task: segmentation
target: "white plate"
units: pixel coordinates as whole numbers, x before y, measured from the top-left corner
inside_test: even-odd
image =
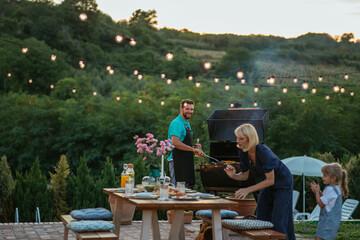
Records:
[[[188,201],[192,201],[200,199],[197,197],[179,196],[181,197],[174,196],[170,199],[177,200]]]

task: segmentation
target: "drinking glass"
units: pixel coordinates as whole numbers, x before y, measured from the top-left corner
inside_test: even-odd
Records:
[[[159,199],[162,200],[168,199],[169,195],[169,190],[170,178],[166,176],[162,179],[160,179],[160,195]]]
[[[180,195],[185,195],[185,190],[186,192],[185,186],[185,182],[177,182],[177,190],[179,191]]]
[[[126,179],[125,182],[125,194],[128,195],[133,194],[134,190],[134,179],[130,178],[128,179]]]

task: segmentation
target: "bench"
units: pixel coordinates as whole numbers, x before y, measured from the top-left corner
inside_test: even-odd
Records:
[[[74,232],[75,235],[77,240],[95,240],[99,239],[104,240],[117,240],[118,238],[118,236],[112,232],[110,231],[103,231],[99,232]],[[75,219],[71,217],[73,216],[69,215],[61,215],[61,219],[64,225],[64,240],[68,240],[68,233],[69,229],[67,228],[67,224],[73,221],[78,221]]]
[[[232,228],[227,227],[223,225],[223,236],[224,240],[230,239],[229,238],[229,230],[240,234],[249,238],[258,240],[277,239],[286,239],[286,234],[281,233],[270,229],[243,230],[240,230]],[[211,225],[211,219],[207,218],[197,217],[199,218],[205,223]],[[234,218],[238,220],[240,219],[238,218]]]

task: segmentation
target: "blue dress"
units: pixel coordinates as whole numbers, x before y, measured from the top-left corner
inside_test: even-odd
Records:
[[[293,221],[292,200],[293,190],[293,177],[289,170],[282,162],[266,145],[259,143],[256,147],[256,165],[253,165],[249,157],[248,152],[244,152],[240,149],[239,153],[240,159],[240,167],[243,172],[250,170],[265,179],[265,173],[268,173],[274,170],[275,180],[274,185],[261,190],[259,195],[256,213],[257,219],[272,222],[274,226],[273,230],[286,234],[288,240],[295,240],[295,237]]]
[[[330,240],[334,239],[339,228],[340,227],[342,211],[342,195],[341,191],[337,188],[333,186],[328,186],[333,188],[338,195],[334,207],[328,213],[325,208],[326,207],[321,208],[320,212],[318,228],[316,232],[316,236],[325,240]]]

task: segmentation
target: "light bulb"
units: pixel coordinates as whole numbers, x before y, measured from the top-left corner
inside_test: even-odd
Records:
[[[242,71],[238,71],[236,75],[238,79],[244,78],[243,77],[243,72]]]
[[[109,72],[110,75],[113,75],[114,74],[114,70],[112,69],[110,69]]]
[[[129,43],[131,46],[135,46],[137,43],[135,39],[131,38]]]
[[[207,102],[206,106],[209,108],[211,106],[210,102]]]
[[[269,78],[269,84],[272,85],[275,83],[275,79],[273,75],[272,77]]]
[[[339,86],[338,86],[335,84],[334,83],[333,91],[337,93],[337,91],[338,93],[340,89]]]
[[[54,89],[54,85],[52,83],[50,86],[51,89]]]
[[[230,87],[227,83],[225,86],[225,90],[228,91]]]
[[[341,93],[344,93],[345,92],[345,88],[343,87],[341,87],[340,90]]]
[[[311,92],[314,94],[315,94],[317,90],[315,89],[317,88],[312,88]]]
[[[137,80],[142,80],[143,76],[142,74],[138,74],[137,78],[139,79]]]
[[[112,69],[110,65],[109,64],[106,68],[107,71],[110,71]]]
[[[350,96],[354,96],[354,92],[352,91],[350,91]]]
[[[86,13],[82,13],[79,15],[79,19],[82,21],[86,21],[87,19],[88,18]]]
[[[193,76],[191,75],[189,75],[188,78],[189,81],[192,81],[193,80]]]
[[[72,91],[74,93],[76,93],[76,88],[73,88]]]
[[[286,94],[288,90],[287,89],[285,86],[282,91],[283,91],[284,94]]]
[[[34,80],[30,79],[27,81],[31,84],[33,81]]]
[[[218,83],[219,82],[219,78],[217,77],[215,77],[214,80],[215,83]]]
[[[204,65],[204,69],[209,70],[211,67],[211,63],[207,61],[205,63],[204,61],[203,67]]]
[[[301,103],[305,103],[306,101],[304,97],[303,97],[301,101],[303,102]]]
[[[85,64],[83,60],[80,60],[79,63],[79,67],[83,69],[84,67],[85,69]]]
[[[196,83],[196,87],[200,87],[200,82],[198,80]]]
[[[174,55],[170,52],[165,55],[167,56],[165,56],[168,61],[172,61],[174,56],[172,56]]]
[[[345,72],[344,79],[347,80],[349,79],[349,75],[346,73]]]
[[[97,94],[96,90],[95,92],[94,90],[93,95],[96,96]]]
[[[304,90],[308,89],[309,86],[307,82],[305,80],[302,85],[302,87]]]
[[[22,53],[24,53],[24,54],[28,52],[28,48],[27,47],[23,47],[25,48],[22,48]]]
[[[245,84],[245,82],[246,82],[244,78],[241,79],[241,84]]]
[[[295,77],[294,76],[293,83],[297,83],[298,81],[299,80]]]
[[[116,98],[117,101],[121,101],[119,100],[121,99],[119,95],[117,95]]]
[[[267,83],[270,84],[270,77],[267,78]]]
[[[253,105],[256,106],[254,107],[258,106],[257,102],[255,100]]]
[[[171,84],[172,83],[172,79],[168,78],[167,80],[167,84]]]
[[[142,103],[142,99],[140,97],[138,101],[139,103],[140,105]]]
[[[161,103],[162,107],[165,103],[164,100],[162,100]]]
[[[254,88],[254,92],[258,92],[259,90],[258,86],[255,86]]]
[[[280,105],[282,104],[281,100],[278,100],[277,104]]]
[[[8,73],[7,76],[10,77],[13,75],[10,73]]]
[[[319,76],[318,79],[319,82],[322,82],[323,81],[323,77],[321,76]]]
[[[133,74],[136,75],[140,74],[139,73],[138,70],[134,70]]]
[[[56,55],[52,54],[54,55],[51,55],[51,60],[54,61],[56,60]]]
[[[328,95],[326,95],[325,99],[328,100],[330,99],[330,96]]]
[[[166,77],[165,73],[161,73],[160,77],[162,78],[160,79],[164,79]]]
[[[116,35],[115,40],[117,43],[121,43],[124,39],[122,35],[118,34],[120,35]]]
[[[231,109],[232,108],[234,107],[234,103],[232,101],[230,104]]]

